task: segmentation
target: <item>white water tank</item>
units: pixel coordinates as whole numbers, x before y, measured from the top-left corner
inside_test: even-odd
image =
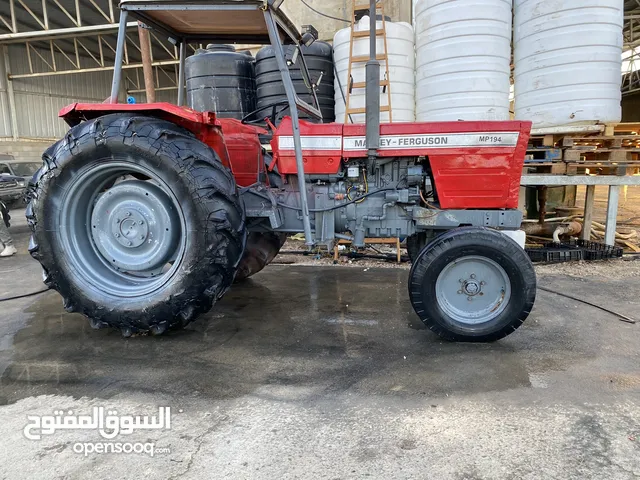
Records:
[[[416,113],[418,121],[499,120],[509,120],[509,102],[512,17],[511,0],[418,0],[415,10],[416,56]]]
[[[535,128],[551,127],[572,124],[617,123],[621,120],[621,62],[623,11],[623,0],[515,0],[514,34],[515,90],[515,119],[532,120]]]
[[[402,22],[397,23],[385,21],[389,68],[392,122],[411,122],[415,120],[415,79],[414,74],[415,62],[413,29],[410,24]],[[342,94],[347,95],[350,40],[350,28],[344,28],[335,33],[333,46],[334,58],[337,75],[334,81],[335,91],[335,110],[336,122],[345,123],[345,104]],[[355,37],[353,47],[353,56],[369,56],[369,37]],[[350,108],[365,108],[365,88],[353,88],[349,100]],[[352,78],[354,82],[365,82],[365,62],[352,64]],[[355,31],[369,31],[369,17],[365,16],[355,24]],[[379,55],[385,51],[384,39],[379,35],[376,40],[376,51]],[[380,86],[380,106],[388,105],[388,95]],[[353,123],[365,123],[365,114],[351,114]],[[385,80],[385,62],[380,60],[380,79]],[[381,122],[389,122],[388,112],[383,111],[379,114]],[[382,29],[382,20],[377,22],[377,29]]]

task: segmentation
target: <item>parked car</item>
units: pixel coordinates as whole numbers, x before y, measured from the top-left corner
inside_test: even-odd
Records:
[[[40,164],[36,162],[20,160],[15,159],[12,155],[4,154],[0,154],[0,200],[7,204],[17,203],[22,201],[28,181],[32,178],[33,174],[40,168]]]
[[[28,180],[26,180],[22,177],[15,176],[7,174],[0,174],[0,201],[8,205],[10,205],[21,201],[24,197],[24,193]]]
[[[4,175],[6,174],[23,178],[27,181],[31,179],[33,175],[40,167],[42,163],[15,159],[12,155],[4,154],[0,154],[0,175]]]

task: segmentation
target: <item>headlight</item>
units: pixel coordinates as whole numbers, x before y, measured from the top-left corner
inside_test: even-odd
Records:
[[[25,187],[26,185],[26,181],[22,180],[23,181],[18,181],[18,185],[21,187]]]

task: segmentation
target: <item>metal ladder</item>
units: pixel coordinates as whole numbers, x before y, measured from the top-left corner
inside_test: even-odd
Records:
[[[346,97],[345,112],[345,118],[344,123],[349,123],[350,115],[355,114],[364,114],[367,108],[350,108],[350,98],[353,88],[365,89],[367,82],[354,82],[352,75],[352,65],[355,63],[366,63],[369,59],[369,55],[353,56],[353,50],[354,40],[357,38],[369,37],[370,33],[368,29],[364,31],[355,31],[356,20],[358,13],[371,10],[369,4],[360,4],[356,2],[359,0],[353,0],[350,39],[349,61],[348,70],[348,85]],[[377,15],[381,16],[381,28],[376,30],[376,38],[382,36],[384,43],[384,52],[376,55],[377,60],[384,61],[385,67],[385,78],[380,81],[380,85],[387,94],[387,105],[380,105],[380,112],[388,112],[389,122],[392,122],[390,79],[389,75],[388,54],[386,31],[386,24],[383,5],[383,0],[378,0],[376,4],[376,12],[369,12],[370,21],[377,22]]]

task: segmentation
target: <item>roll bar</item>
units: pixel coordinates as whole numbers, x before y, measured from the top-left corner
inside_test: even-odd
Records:
[[[154,30],[164,34],[175,45],[179,45],[179,67],[178,106],[184,105],[186,45],[190,42],[236,42],[266,44],[272,45],[289,105],[293,134],[305,243],[310,246],[315,244],[311,229],[300,135],[298,109],[315,118],[323,120],[315,90],[311,88],[314,106],[297,97],[283,49],[283,41],[300,48],[303,37],[293,24],[280,9],[283,0],[161,0],[123,0],[120,5],[121,10],[113,79],[109,103],[117,103],[121,81],[127,20],[130,15]],[[300,50],[296,60],[307,86],[312,84],[304,56]]]

